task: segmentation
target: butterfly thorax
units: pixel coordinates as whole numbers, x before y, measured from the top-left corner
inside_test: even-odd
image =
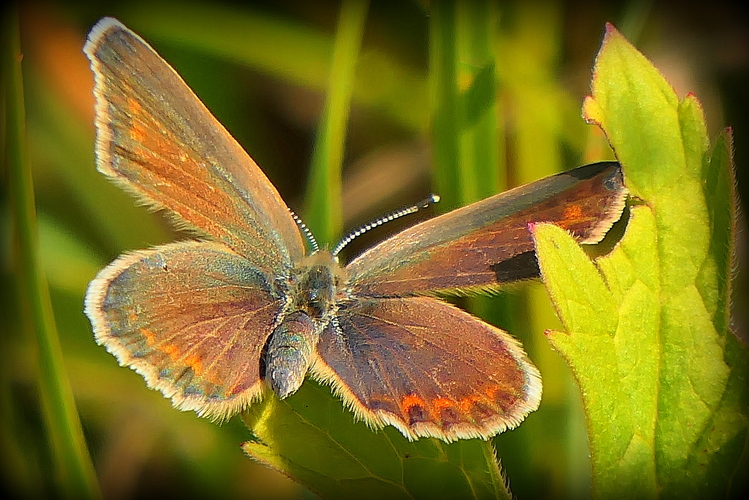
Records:
[[[265,378],[272,389],[281,399],[293,393],[300,387],[311,364],[321,333],[330,322],[335,313],[335,300],[339,284],[342,280],[341,269],[329,252],[319,252],[306,258],[300,266],[293,270],[286,293],[289,305],[281,313],[276,327],[268,340],[265,357]]]

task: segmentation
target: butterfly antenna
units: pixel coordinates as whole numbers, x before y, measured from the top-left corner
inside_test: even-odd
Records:
[[[319,252],[319,247],[313,234],[311,231],[301,219],[297,214],[290,210],[289,211],[295,222],[307,239],[311,247],[313,253]]]
[[[429,197],[413,205],[391,212],[348,233],[345,237],[341,239],[332,252],[334,258],[352,241],[359,236],[372,229],[404,216],[412,214],[431,205],[440,201],[440,197],[432,193]]]

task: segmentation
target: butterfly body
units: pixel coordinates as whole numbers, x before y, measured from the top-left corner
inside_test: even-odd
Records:
[[[487,438],[515,426],[540,404],[541,377],[513,336],[436,297],[442,294],[494,290],[503,283],[538,276],[528,224],[550,221],[567,229],[582,243],[596,243],[621,215],[626,194],[619,165],[613,161],[587,165],[490,198],[421,223],[391,237],[342,266],[329,251],[306,253],[302,233],[281,197],[256,164],[202,104],[179,76],[144,40],[114,19],[104,18],[92,29],[84,48],[95,76],[97,169],[150,206],[164,210],[180,227],[192,231],[198,238],[124,254],[101,271],[88,286],[85,307],[97,342],[182,409],[220,420],[236,414],[271,391],[283,398],[295,393],[307,375],[330,386],[358,418],[375,428],[393,424],[408,438],[435,437],[448,441],[465,438]]]
[[[308,264],[293,270],[284,291],[288,305],[279,317],[280,323],[269,337],[267,348],[264,358],[264,376],[270,387],[281,399],[293,393],[300,387],[314,359],[314,354],[322,332],[334,318],[337,309],[336,298],[340,293],[341,275],[343,270],[328,251],[320,251],[305,259]]]

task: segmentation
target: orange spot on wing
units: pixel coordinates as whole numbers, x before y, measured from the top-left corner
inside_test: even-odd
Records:
[[[151,330],[143,328],[140,331],[145,338],[148,345],[153,346],[158,350],[170,356],[171,360],[174,362],[180,362],[180,350],[175,344],[167,344],[157,345],[156,334]],[[200,358],[194,355],[188,358],[183,362],[192,368],[197,373],[195,366],[202,371],[202,362]]]
[[[490,400],[494,400],[496,394],[499,390],[499,386],[497,385],[490,385],[485,388],[484,393]]]
[[[200,376],[203,370],[202,359],[196,355],[192,355],[185,359],[185,364],[191,368],[194,374]]]
[[[424,408],[425,404],[423,399],[417,395],[413,394],[409,394],[403,398],[401,404],[402,412],[407,413],[412,408],[418,406]]]
[[[133,119],[131,122],[132,126],[129,131],[132,140],[138,142],[143,142],[147,134],[143,126]],[[132,117],[136,117],[142,113],[142,107],[140,103],[134,99],[129,98],[127,104],[129,113]]]
[[[164,344],[156,348],[169,355],[172,361],[176,363],[180,361],[180,353],[179,349],[176,345],[170,344]]]
[[[130,114],[140,114],[142,110],[142,107],[138,101],[132,98],[128,98],[127,103],[128,110]]]
[[[144,129],[136,124],[134,124],[130,131],[130,136],[133,141],[140,143],[144,142],[145,136],[146,138],[146,133]]]
[[[144,328],[142,330],[141,328],[141,333],[145,338],[148,345],[152,345],[156,343],[155,336],[157,335],[152,331],[148,329]]]
[[[470,395],[458,401],[457,405],[464,413],[468,414],[477,403],[482,402],[491,406],[495,405],[497,401],[497,393],[502,390],[501,386],[496,384],[484,386],[482,395]]]
[[[435,408],[435,413],[439,414],[440,411],[447,408],[451,408],[456,405],[450,400],[446,398],[441,397],[434,400],[433,404],[434,410]]]
[[[170,356],[175,354],[178,350],[176,346],[171,344],[165,344],[160,347],[160,350],[170,355]]]
[[[576,221],[582,217],[582,207],[579,205],[568,205],[564,211],[563,222],[568,223]]]
[[[469,414],[471,409],[480,398],[472,395],[473,396],[468,396],[458,401],[458,406],[463,414]]]

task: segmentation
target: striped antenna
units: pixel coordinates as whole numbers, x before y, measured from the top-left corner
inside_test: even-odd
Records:
[[[313,234],[311,231],[301,219],[297,214],[290,210],[289,211],[295,222],[307,239],[311,247],[313,254],[319,252],[319,247]]]
[[[335,257],[352,241],[359,236],[370,230],[386,223],[404,216],[412,214],[431,205],[440,201],[440,197],[432,193],[429,197],[413,205],[389,213],[350,232],[344,237],[339,242],[332,251],[332,256]]]

